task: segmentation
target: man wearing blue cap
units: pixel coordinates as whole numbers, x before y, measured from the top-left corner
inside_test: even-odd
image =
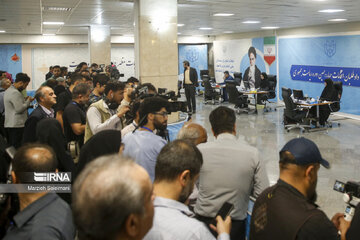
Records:
[[[280,151],[280,178],[276,184],[263,191],[255,203],[251,220],[250,235],[250,240],[268,240],[272,239],[281,240],[290,240],[311,239],[324,240],[341,239],[338,235],[338,228],[343,214],[337,213],[330,222],[325,213],[318,209],[318,207],[315,203],[316,195],[317,174],[321,164],[324,168],[330,168],[330,164],[322,157],[318,148],[315,143],[308,139],[304,138],[297,138],[289,141]]]

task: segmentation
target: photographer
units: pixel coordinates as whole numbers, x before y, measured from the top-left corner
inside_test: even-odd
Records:
[[[124,116],[127,111],[129,111],[129,106],[119,107],[119,106],[124,97],[124,92],[125,84],[121,82],[108,82],[105,88],[104,92],[106,97],[105,98],[94,103],[90,106],[87,112],[87,118],[85,132],[85,137],[84,142],[90,139],[96,133],[106,129],[115,129],[120,130],[124,128]]]

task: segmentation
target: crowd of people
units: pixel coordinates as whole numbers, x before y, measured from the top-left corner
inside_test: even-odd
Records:
[[[215,140],[207,142],[208,133],[204,127],[194,122],[187,122],[178,133],[177,140],[167,141],[162,133],[167,129],[169,106],[168,100],[158,96],[154,85],[140,82],[136,78],[130,77],[126,83],[115,80],[98,70],[98,65],[81,63],[73,73],[68,73],[66,68],[55,66],[51,68],[43,85],[37,89],[34,98],[26,96],[24,92],[31,79],[24,73],[18,73],[13,82],[4,73],[0,72],[0,106],[4,120],[1,133],[7,144],[18,148],[12,164],[11,183],[24,184],[29,180],[21,173],[28,172],[72,172],[72,193],[32,192],[13,194],[1,204],[0,223],[0,235],[5,239],[78,239],[82,240],[119,239],[240,239],[245,240],[247,212],[250,195],[256,198],[250,229],[250,239],[349,239],[359,239],[360,210],[357,209],[352,223],[345,220],[343,214],[336,214],[331,220],[315,205],[317,177],[320,166],[329,168],[330,164],[324,159],[315,143],[305,138],[292,139],[279,152],[280,178],[274,186],[270,186],[264,164],[257,149],[237,138],[236,117],[234,110],[224,106],[214,108],[208,117]],[[223,218],[217,214],[225,202],[232,204],[234,208]],[[37,106],[28,116],[28,110],[35,98]],[[146,90],[146,94],[137,95],[138,88]]]

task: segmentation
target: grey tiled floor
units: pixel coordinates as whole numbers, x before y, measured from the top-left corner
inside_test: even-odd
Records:
[[[278,152],[286,142],[293,138],[303,136],[312,140],[317,144],[323,157],[331,163],[331,169],[320,168],[317,188],[318,198],[317,203],[325,212],[330,218],[335,212],[343,212],[346,206],[342,199],[342,194],[334,191],[332,188],[336,179],[345,182],[349,180],[360,181],[360,121],[348,119],[341,120],[341,127],[335,126],[332,129],[302,134],[296,129],[288,133],[284,130],[282,120],[283,108],[280,108],[276,111],[248,115],[244,114],[237,115],[236,127],[238,136],[243,138],[251,145],[255,147],[259,150],[261,158],[265,163],[271,185],[276,182],[279,176],[278,159],[279,161]],[[208,142],[214,139],[208,119],[210,112],[220,105],[204,105],[201,97],[197,97],[197,113],[193,115],[193,121],[202,125],[208,130]],[[224,103],[221,105],[232,107],[232,105]]]

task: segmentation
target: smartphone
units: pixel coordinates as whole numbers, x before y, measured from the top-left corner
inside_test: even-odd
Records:
[[[224,221],[226,217],[229,216],[234,207],[234,205],[228,202],[225,202],[220,209],[213,220],[212,219],[212,223],[215,227],[216,225],[216,218],[217,216],[221,216]]]

